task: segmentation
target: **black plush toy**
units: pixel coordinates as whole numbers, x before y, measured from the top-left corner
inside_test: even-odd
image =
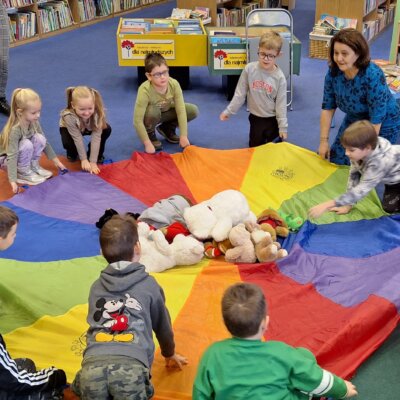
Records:
[[[111,208],[110,209],[106,209],[104,213],[95,224],[97,228],[101,229],[107,221],[111,219],[114,215],[118,215],[119,213],[115,210]],[[140,214],[139,213],[135,213],[127,212],[126,214],[132,216],[136,221],[140,216]]]

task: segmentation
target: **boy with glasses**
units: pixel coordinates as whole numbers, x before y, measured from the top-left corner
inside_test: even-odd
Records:
[[[144,144],[146,153],[153,153],[162,149],[162,144],[156,137],[155,130],[169,142],[177,144],[184,148],[190,145],[188,138],[187,122],[197,117],[198,113],[198,109],[196,105],[184,102],[182,90],[178,82],[169,76],[169,70],[166,61],[162,55],[158,53],[149,53],[145,59],[145,74],[148,80],[139,86],[134,112],[134,126],[139,137]],[[179,127],[180,135],[176,135],[176,128]]]
[[[287,140],[287,84],[286,79],[282,71],[275,63],[276,59],[280,54],[282,46],[282,39],[279,33],[272,30],[263,34],[260,38],[258,56],[258,61],[248,63],[241,75],[235,91],[234,97],[228,106],[220,115],[220,121],[226,121],[231,115],[236,114],[245,101],[247,95],[247,106],[250,112],[249,118],[250,124],[250,132],[249,147],[255,147],[273,141],[279,137],[283,140]]]

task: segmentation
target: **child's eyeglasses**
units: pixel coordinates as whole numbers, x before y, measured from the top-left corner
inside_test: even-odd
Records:
[[[155,73],[153,74],[149,74],[153,77],[158,79],[162,77],[168,77],[169,75],[169,71],[167,68],[167,70],[160,72]]]
[[[264,53],[265,52],[259,52],[257,53],[259,57],[263,59],[272,60],[276,59],[277,55]]]

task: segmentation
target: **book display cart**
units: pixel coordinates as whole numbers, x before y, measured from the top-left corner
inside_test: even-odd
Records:
[[[118,27],[117,36],[118,61],[120,66],[133,66],[138,68],[138,82],[139,84],[146,79],[144,73],[144,60],[147,54],[151,52],[159,52],[164,56],[170,69],[170,75],[179,81],[182,89],[187,89],[190,84],[190,72],[189,67],[198,66],[207,66],[207,37],[206,32],[200,20],[187,20],[188,24],[197,22],[199,28],[194,32],[183,32],[182,28],[178,28],[183,24],[182,20],[154,19],[137,19],[131,18],[127,19],[121,18]],[[139,33],[141,24],[143,24],[144,30]],[[128,27],[130,22],[132,24],[131,33]],[[139,31],[133,34],[134,30]]]
[[[357,27],[356,29],[363,33],[367,40],[370,40],[389,24],[393,21],[395,12],[396,0],[316,0],[316,4],[315,23],[319,20],[322,14],[327,14],[341,18],[356,19],[357,21]]]
[[[11,47],[40,39],[74,29],[125,13],[132,12],[133,10],[163,2],[166,0],[47,0],[1,0],[5,6],[9,15],[10,33],[10,39]]]

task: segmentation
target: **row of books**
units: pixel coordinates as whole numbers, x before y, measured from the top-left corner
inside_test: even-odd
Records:
[[[256,2],[252,2],[250,3],[244,3],[243,7],[239,8],[232,8],[230,9],[221,7],[217,8],[217,17],[216,26],[222,27],[227,26],[237,26],[245,24],[247,16],[249,12],[260,7],[260,3]]]
[[[367,40],[370,40],[389,24],[393,22],[395,13],[395,5],[392,4],[388,9],[383,7],[378,9],[377,19],[369,21],[365,21],[363,25],[363,33]]]
[[[10,41],[13,42],[17,40],[21,40],[29,38],[35,36],[37,32],[36,18],[36,14],[33,12],[26,12],[22,13],[9,14],[9,18],[10,36]]]
[[[80,21],[84,22],[89,21],[95,18],[96,16],[96,8],[94,0],[79,0],[78,3],[78,9]]]
[[[240,36],[235,32],[231,30],[210,30],[209,33],[209,42],[212,44],[240,44],[245,42],[246,41],[245,37]]]
[[[33,0],[0,0],[1,1],[2,1],[5,7],[5,8],[9,9],[10,8],[16,8],[25,6],[33,4]]]
[[[74,22],[70,8],[67,0],[62,0],[58,1],[52,1],[44,3],[39,4],[39,11],[38,11],[42,26],[42,32],[45,33],[55,31],[73,25]]]
[[[126,10],[133,8],[138,7],[141,5],[141,1],[139,0],[113,0],[113,4],[112,2],[114,12],[118,12]]]
[[[203,31],[200,20],[196,19],[184,19],[176,21],[169,19],[152,19],[130,18],[123,18],[121,24],[119,31],[120,34],[145,34],[149,33],[156,34],[203,34]]]
[[[181,8],[173,8],[170,18],[175,20],[190,19],[199,19],[202,21],[203,25],[206,24],[211,23],[210,11],[209,8],[205,7],[196,6],[194,10]]]

